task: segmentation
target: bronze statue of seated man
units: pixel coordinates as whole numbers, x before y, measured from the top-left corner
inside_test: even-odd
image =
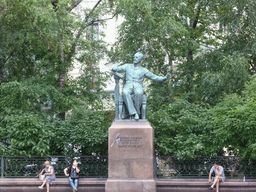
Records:
[[[112,73],[118,76],[119,77],[123,77],[124,83],[124,86],[122,91],[122,95],[130,116],[136,120],[140,119],[139,118],[141,105],[142,105],[142,101],[144,92],[144,89],[142,84],[144,79],[144,77],[146,77],[154,81],[161,82],[162,82],[166,81],[170,76],[169,72],[165,77],[158,76],[152,73],[147,69],[141,66],[141,62],[143,58],[143,54],[139,52],[138,52],[134,55],[133,64],[125,64],[121,66],[115,67],[112,68]],[[118,73],[125,73],[124,77]],[[131,94],[134,94],[134,99],[132,99]]]

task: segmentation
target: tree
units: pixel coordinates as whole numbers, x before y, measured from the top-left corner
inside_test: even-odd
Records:
[[[191,158],[196,157],[200,155],[218,155],[222,154],[222,150],[220,146],[213,145],[214,140],[208,139],[214,137],[213,130],[212,130],[206,126],[209,122],[209,117],[206,112],[209,110],[209,106],[204,106],[192,104],[185,100],[177,99],[173,103],[166,105],[157,111],[152,111],[148,114],[148,118],[152,126],[155,130],[155,137],[156,153],[159,155],[173,155],[177,156],[181,158]]]
[[[255,5],[255,1],[249,0],[244,1],[235,1],[235,7],[234,5],[232,13],[228,14],[223,13],[220,21],[222,26],[222,30],[226,30],[228,34],[223,42],[222,50],[228,53],[237,52],[243,55],[248,61],[249,66],[251,70],[251,74],[255,74],[255,20],[256,12],[253,8]]]
[[[256,159],[255,128],[255,99],[256,81],[252,79],[246,86],[245,90],[240,94],[234,93],[226,96],[223,100],[218,102],[215,106],[198,104],[192,104],[183,99],[177,99],[172,103],[163,107],[157,111],[150,111],[148,118],[155,130],[156,144],[156,148],[157,154],[164,155],[174,155],[183,158],[193,158],[199,156],[223,155],[225,154],[241,156],[250,159]]]
[[[2,154],[15,155],[41,155],[50,154],[50,142],[54,135],[53,124],[47,119],[54,114],[54,108],[50,111],[46,111],[42,107],[42,105],[46,106],[49,101],[53,101],[53,98],[59,98],[60,101],[64,99],[58,91],[52,86],[34,85],[34,81],[29,81],[21,83],[13,81],[9,83],[3,83],[0,87],[0,94],[1,98],[0,105],[0,126],[1,138],[0,136]]]
[[[98,155],[106,155],[108,150],[107,144],[108,138],[108,129],[110,126],[112,119],[108,118],[109,113],[105,111],[96,111],[85,109],[82,107],[77,107],[73,109],[71,114],[66,117],[68,118],[64,121],[55,121],[54,128],[55,126],[55,136],[51,143],[52,149],[55,148],[55,151],[61,151],[60,154],[73,156],[78,155],[90,155],[95,152]]]
[[[226,97],[223,101],[218,104],[212,109],[211,114],[214,114],[212,123],[211,125],[215,135],[215,140],[214,145],[218,144],[219,145],[227,148],[228,153],[232,155],[239,155],[247,158],[256,159],[255,142],[255,109],[256,105],[255,96],[256,84],[255,80],[253,80],[246,85],[246,89],[243,91],[242,95],[233,94]]]
[[[220,91],[217,95],[213,95],[215,98],[205,101],[206,95],[202,96],[200,87],[203,83],[207,83],[204,74],[210,74],[214,75],[212,68],[207,66],[205,61],[213,61],[212,66],[222,70],[220,73],[228,73],[224,69],[229,66],[220,65],[218,62],[225,57],[229,57],[234,54],[235,59],[246,61],[248,62],[243,62],[244,66],[242,66],[243,76],[240,76],[243,85],[248,79],[248,73],[250,72],[248,58],[244,53],[237,54],[237,49],[231,49],[228,51],[224,48],[229,46],[228,39],[233,38],[233,33],[229,30],[234,28],[234,24],[228,21],[233,19],[233,23],[243,18],[239,14],[237,19],[235,8],[247,7],[251,5],[249,1],[244,1],[242,4],[241,1],[225,1],[219,0],[213,1],[203,0],[159,1],[140,1],[132,0],[130,1],[120,1],[119,5],[120,13],[125,19],[120,28],[118,43],[113,47],[112,58],[122,62],[131,62],[131,55],[135,53],[138,48],[141,48],[145,55],[144,64],[150,69],[157,73],[164,74],[170,71],[173,75],[170,85],[165,87],[164,96],[168,95],[168,99],[160,99],[160,101],[168,102],[172,101],[173,97],[181,95],[190,102],[199,102],[203,101],[215,104],[217,100],[227,92],[221,88],[222,84],[226,84],[228,81],[223,81],[216,85]],[[160,88],[158,84],[153,83],[150,89],[154,92]],[[237,92],[237,87],[232,83],[230,92]],[[230,82],[236,83],[235,77],[231,76],[234,80]],[[174,71],[173,63],[177,64]],[[218,61],[212,60],[220,57]],[[157,105],[161,104],[156,99]],[[249,27],[253,28],[253,24]],[[247,74],[244,70],[248,70]]]
[[[10,0],[1,3],[0,30],[0,94],[2,99],[0,107],[0,122],[1,132],[8,132],[8,135],[1,135],[1,141],[4,145],[5,150],[5,154],[25,154],[29,155],[62,154],[67,153],[66,146],[59,145],[54,140],[58,134],[58,140],[61,136],[57,125],[62,124],[66,126],[64,129],[70,128],[69,119],[65,122],[67,113],[71,113],[80,106],[89,114],[98,114],[97,110],[103,110],[103,98],[107,97],[104,88],[107,75],[97,71],[98,61],[103,57],[106,50],[106,44],[100,39],[96,41],[85,37],[88,33],[96,33],[90,26],[96,22],[103,25],[105,20],[113,18],[112,11],[112,5],[104,1],[99,0],[92,9],[88,9],[84,10],[85,15],[79,15],[72,11],[82,0],[66,0],[62,1],[48,0],[30,0],[26,1]],[[76,79],[68,76],[67,74],[74,66],[75,62],[80,64],[83,75]],[[39,135],[48,134],[43,139],[43,144],[30,150],[27,149],[41,140],[36,134],[30,134],[35,130]],[[94,122],[103,121],[101,125],[106,125],[107,119],[106,115],[100,114]],[[88,143],[84,137],[79,144]],[[11,133],[15,130],[20,130],[19,134]],[[101,134],[103,140],[106,139],[104,134]],[[104,17],[107,13],[111,17]],[[9,125],[13,125],[11,130]],[[45,150],[39,149],[41,146]],[[20,122],[21,118],[25,121]],[[64,122],[59,123],[60,119]],[[71,115],[70,118],[76,117]]]
[[[227,147],[230,140],[219,145],[216,138],[217,130],[211,125],[217,118],[218,114],[213,113],[215,105],[222,102],[226,96],[234,93],[241,95],[254,70],[254,58],[255,20],[254,22],[255,12],[253,8],[256,2],[249,0],[242,1],[204,0],[182,0],[178,1],[156,0],[148,0],[142,1],[131,0],[127,1],[119,1],[118,7],[125,20],[120,28],[118,42],[113,47],[110,53],[112,61],[131,62],[132,56],[140,47],[145,56],[144,65],[156,73],[165,74],[171,71],[172,79],[166,84],[151,83],[147,88],[148,100],[148,118],[155,130],[156,136],[156,149],[159,154],[166,155],[174,154],[183,157],[194,157],[200,155],[223,155],[223,147]],[[239,155],[245,154],[241,148]],[[218,121],[215,126],[223,125]]]

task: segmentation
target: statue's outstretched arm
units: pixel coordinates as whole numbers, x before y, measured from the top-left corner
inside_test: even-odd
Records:
[[[158,76],[154,74],[148,70],[147,70],[145,74],[146,77],[154,81],[159,82],[163,82],[167,80],[170,76],[170,73],[169,73],[164,77]]]

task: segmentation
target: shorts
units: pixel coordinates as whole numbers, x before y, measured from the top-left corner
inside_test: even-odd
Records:
[[[224,182],[226,178],[224,177],[219,177],[223,180],[220,182]],[[214,182],[215,178],[215,177],[213,177],[212,179]]]

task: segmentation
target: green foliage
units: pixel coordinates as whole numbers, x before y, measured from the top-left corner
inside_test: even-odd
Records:
[[[2,145],[1,146],[3,154],[10,155],[51,155],[50,143],[50,139],[54,137],[54,134],[52,130],[52,126],[49,122],[38,115],[30,112],[25,113],[19,110],[18,110],[9,114],[5,114],[4,118],[1,120],[0,129]]]
[[[249,158],[256,158],[255,143],[256,143],[255,130],[256,123],[255,120],[255,116],[256,102],[255,98],[256,94],[256,81],[254,80],[248,84],[243,92],[242,96],[235,94],[228,96],[212,110],[215,116],[213,119],[212,124],[216,138],[215,142],[222,146],[227,148],[230,154],[240,155]]]
[[[224,94],[237,93],[241,93],[241,90],[243,90],[246,83],[250,78],[248,60],[240,54],[236,52],[230,55],[226,55],[219,51],[212,51],[207,54],[201,57],[199,56],[196,60],[197,62],[196,67],[200,68],[202,72],[197,77],[196,81],[198,81],[198,85],[195,89],[198,97],[201,101],[206,102],[211,104],[215,104],[222,99]]]
[[[253,42],[255,31],[254,22],[249,23],[255,14],[255,10],[250,10],[254,3],[248,0],[244,1],[227,1],[217,0],[213,1],[205,0],[199,1],[195,0],[165,1],[155,1],[147,0],[143,1],[131,0],[129,1],[119,1],[119,7],[121,14],[125,19],[119,30],[119,39],[110,54],[113,60],[124,62],[131,62],[132,56],[139,47],[145,55],[143,65],[158,74],[165,74],[170,71],[173,74],[168,86],[164,92],[168,99],[160,99],[164,101],[172,101],[174,97],[181,97],[193,103],[206,102],[214,106],[225,94],[241,92],[249,78],[249,74],[254,70],[254,62],[253,57],[254,53]],[[153,83],[150,87],[149,94],[152,95],[160,94],[153,103],[156,103],[156,107],[163,103],[158,102],[160,97],[164,95],[158,92],[159,84]]]
[[[120,27],[118,41],[109,53],[113,62],[131,62],[132,56],[140,47],[145,56],[143,65],[155,73],[163,75],[171,71],[172,77],[166,84],[153,83],[148,86],[148,118],[155,129],[156,137],[156,149],[159,154],[166,155],[172,154],[182,157],[195,157],[201,155],[222,155],[224,146],[232,154],[255,158],[256,144],[254,133],[254,113],[255,81],[246,84],[255,70],[256,53],[255,34],[255,2],[251,0],[199,0],[178,0],[174,1],[164,0],[112,0],[108,3],[103,1],[94,9],[85,9],[86,16],[82,17],[72,12],[74,0],[57,1],[45,0],[8,0],[0,3],[0,129],[0,153],[16,155],[57,155],[78,153],[86,155],[92,153],[107,154],[107,129],[110,125],[109,114],[104,112],[103,100],[107,97],[103,90],[108,75],[97,70],[99,61],[107,51],[106,44],[101,40],[92,40],[95,32],[92,26],[96,19],[115,12],[126,19]],[[68,77],[68,71],[74,68],[75,61],[80,64],[83,75],[78,78]]]
[[[213,131],[208,125],[210,118],[211,117],[207,116],[208,106],[192,104],[184,100],[179,99],[167,106],[162,106],[160,110],[156,111],[150,111],[148,118],[152,125],[155,130],[155,140],[157,153],[161,155],[175,155],[184,158],[191,158],[195,157],[199,155],[217,155],[217,152],[222,148],[219,146],[213,145],[213,140],[208,139],[214,136]]]
[[[60,150],[62,155],[71,155],[78,154],[87,155],[91,155],[93,152],[102,155],[106,155],[107,151],[108,129],[112,120],[108,116],[108,112],[102,112],[90,110],[86,110],[85,108],[80,106],[74,109],[64,122],[63,121],[55,122],[54,126],[56,135],[53,141],[53,145],[56,151]],[[76,149],[75,151],[72,149]]]
[[[61,101],[61,94],[52,87],[47,87],[40,85],[32,84],[32,86],[28,80],[26,83],[21,83],[13,81],[9,83],[3,83],[0,87],[0,95],[1,99],[0,104],[0,129],[1,135],[0,139],[2,143],[2,153],[10,155],[43,155],[50,154],[50,139],[55,136],[52,130],[52,125],[47,118],[47,114],[43,112],[42,105],[47,107],[47,103],[49,104],[50,98],[52,101],[57,100],[57,96]],[[50,114],[51,112],[47,113]]]
[[[3,145],[1,146],[2,153],[12,155],[51,155],[56,154],[65,155],[74,155],[73,148],[78,148],[77,154],[90,155],[92,152],[100,154],[106,154],[107,150],[107,130],[110,125],[110,119],[107,112],[101,112],[94,110],[88,109],[88,105],[82,103],[77,97],[72,100],[72,97],[67,98],[53,87],[37,84],[30,84],[28,81],[23,84],[18,82],[3,83],[0,87],[0,97],[2,98],[0,102],[0,125],[1,135],[0,139]],[[59,103],[64,104],[66,103],[67,107],[72,110],[65,121],[61,121],[57,116],[59,112]],[[79,101],[80,105],[77,104]]]
[[[193,158],[202,155],[208,156],[213,155],[224,155],[224,153],[231,155],[236,155],[255,159],[256,157],[255,117],[256,103],[256,81],[252,80],[246,86],[245,90],[239,95],[235,93],[226,96],[224,99],[214,106],[199,104],[192,104],[185,100],[181,99],[177,99],[171,104],[162,107],[158,111],[150,110],[148,116],[148,118],[155,130],[156,140],[156,149],[158,154],[165,155],[175,155],[184,158]]]
[[[71,97],[66,97],[61,94],[56,87],[49,85],[37,83],[31,79],[20,82],[13,81],[8,83],[3,83],[0,87],[0,94],[1,98],[0,105],[1,113],[4,114],[11,111],[19,110],[32,112],[39,113],[46,113],[50,115],[54,115],[60,113],[60,108],[59,110],[60,105],[68,110],[74,102],[69,98]],[[45,111],[45,108],[50,108],[49,110]]]
[[[98,112],[104,110],[103,100],[109,96],[103,91],[108,74],[101,73],[98,69],[98,61],[103,58],[106,51],[106,43],[100,39],[96,40],[91,38],[97,33],[92,26],[101,15],[111,14],[113,5],[103,2],[98,5],[93,9],[83,9],[85,15],[81,16],[72,11],[79,2],[72,0],[55,1],[49,0],[28,0],[24,1],[14,0],[0,2],[0,99],[0,132],[1,154],[22,155],[60,155],[71,153],[73,149],[70,145],[82,148],[79,152],[83,154],[98,153],[108,153],[102,143],[106,142],[106,133],[109,119],[105,113]],[[69,77],[68,72],[74,68],[75,64],[79,64],[82,75],[77,78]],[[77,109],[86,123],[77,120]],[[81,135],[85,131],[99,138],[93,141],[92,135]],[[89,145],[98,146],[94,149],[85,147]],[[64,141],[68,134],[72,140]],[[104,21],[98,21],[98,25],[104,25]],[[72,114],[66,118],[68,113]],[[74,127],[71,125],[77,122]],[[80,127],[77,131],[75,127]],[[88,131],[93,128],[93,131]]]
[[[255,2],[251,0],[240,1],[206,0],[178,0],[174,1],[162,0],[158,1],[152,0],[118,0],[117,6],[125,20],[120,27],[118,41],[113,47],[110,53],[112,60],[124,63],[131,62],[132,56],[139,47],[145,56],[143,65],[155,73],[164,75],[169,71],[172,75],[171,79],[164,84],[154,83],[149,84],[147,91],[148,97],[148,118],[155,130],[156,138],[156,151],[162,155],[175,155],[186,158],[202,155],[224,155],[223,146],[237,154],[248,157],[254,157],[255,149],[255,141],[253,136],[253,103],[246,105],[248,97],[252,101],[253,95],[244,95],[246,90],[253,85],[254,81],[245,86],[250,80],[251,75],[255,73],[255,19]],[[229,108],[233,104],[233,108]]]

